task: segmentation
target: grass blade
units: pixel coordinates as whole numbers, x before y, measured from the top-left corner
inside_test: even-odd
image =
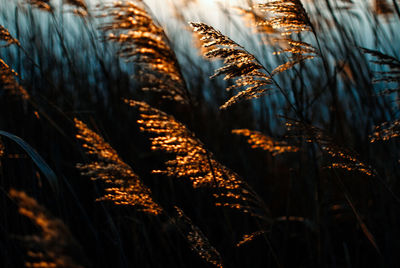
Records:
[[[54,191],[55,192],[57,193],[59,189],[58,185],[58,181],[57,177],[55,173],[47,164],[43,158],[39,155],[37,151],[26,142],[22,139],[15,135],[5,131],[0,130],[0,135],[1,135],[8,138],[12,140],[20,146],[30,157],[33,161],[46,177]]]

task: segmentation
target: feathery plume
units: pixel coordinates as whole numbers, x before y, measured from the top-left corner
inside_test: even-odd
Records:
[[[247,100],[261,96],[266,92],[270,90],[271,79],[264,68],[254,56],[238,44],[212,27],[204,23],[197,23],[191,22],[190,24],[196,33],[200,34],[204,47],[208,49],[205,55],[208,58],[220,58],[224,59],[224,66],[216,70],[214,75],[211,78],[218,76],[223,75],[225,80],[230,79],[236,79],[234,85],[230,86],[227,90],[246,88],[231,98],[223,105],[219,108],[224,109],[242,100]]]
[[[398,119],[393,122],[386,122],[376,127],[374,133],[370,135],[370,142],[372,143],[379,140],[386,141],[400,136],[400,119]]]
[[[148,132],[157,136],[151,138],[152,150],[160,150],[175,155],[175,159],[171,160],[165,162],[166,170],[154,170],[153,173],[164,174],[171,177],[186,178],[190,179],[194,188],[205,187],[212,189],[216,201],[215,205],[233,208],[267,220],[264,211],[268,210],[255,193],[237,174],[230,170],[214,159],[212,153],[208,151],[200,140],[181,123],[177,121],[174,117],[152,107],[145,103],[131,100],[125,100],[129,105],[138,109],[140,113],[140,119],[137,121],[141,131]]]
[[[6,44],[1,46],[5,47],[9,46],[13,44],[20,45],[19,41],[17,39],[13,38],[11,34],[9,32],[4,26],[0,25],[0,41],[2,41],[6,42]]]
[[[172,100],[181,103],[189,103],[189,98],[184,80],[177,60],[175,54],[171,48],[167,37],[162,27],[157,24],[143,7],[131,1],[117,3],[101,5],[100,9],[105,12],[103,16],[111,18],[111,22],[103,24],[101,28],[107,35],[106,39],[119,43],[121,46],[120,56],[130,61],[137,63],[141,70],[135,77],[143,84],[143,90],[147,90],[160,93],[162,98]]]
[[[251,148],[258,148],[270,152],[274,156],[279,154],[291,152],[295,152],[300,151],[298,147],[288,145],[285,141],[276,141],[272,138],[265,135],[260,132],[256,131],[252,131],[247,129],[236,129],[231,131],[233,132],[231,133],[247,137],[247,141],[251,146]]]
[[[372,6],[373,4],[372,8],[373,12],[378,15],[385,16],[392,15],[394,12],[393,7],[385,0],[374,0]]]
[[[90,176],[94,180],[101,180],[109,186],[105,190],[109,193],[97,200],[109,200],[118,205],[123,205],[138,206],[141,210],[150,214],[157,215],[162,212],[162,208],[152,199],[150,189],[145,186],[137,175],[133,171],[131,167],[121,160],[116,151],[99,135],[88,128],[87,125],[75,118],[75,125],[78,130],[77,138],[84,142],[83,146],[86,150],[88,155],[94,156],[97,160],[87,164],[81,164],[77,165],[84,175]]]
[[[277,33],[277,32],[268,21],[264,18],[263,14],[260,14],[260,10],[256,7],[252,7],[251,9],[245,9],[240,7],[236,7],[236,9],[241,16],[244,21],[250,24],[249,26],[251,26],[255,28],[256,32],[262,34],[266,35],[273,34]]]
[[[283,72],[292,68],[296,65],[306,60],[315,58],[318,54],[317,50],[311,45],[305,42],[300,41],[296,41],[290,38],[285,39],[279,39],[287,43],[287,48],[277,52],[274,52],[275,56],[284,53],[289,53],[293,54],[289,57],[287,62],[278,66],[271,73],[272,75]]]
[[[208,239],[204,234],[198,227],[194,225],[190,218],[185,215],[183,211],[179,208],[175,206],[176,211],[178,216],[177,219],[176,224],[181,233],[183,234],[190,246],[192,250],[196,252],[201,258],[217,267],[221,268],[223,267],[222,260],[220,254],[211,244]]]
[[[251,241],[255,238],[266,233],[266,231],[262,230],[261,231],[257,231],[250,234],[247,234],[243,236],[241,240],[237,243],[236,242],[236,247],[239,247],[246,243],[250,242]]]
[[[309,125],[298,121],[291,120],[285,124],[291,133],[302,133],[297,136],[305,137],[307,142],[314,142],[319,145],[320,149],[325,153],[330,156],[331,160],[327,168],[336,169],[340,169],[348,171],[357,171],[364,174],[368,176],[375,176],[376,172],[372,167],[364,163],[357,158],[355,154],[335,144],[329,136],[325,134],[323,130],[314,126]]]
[[[86,11],[88,10],[87,7],[85,0],[66,0],[65,3],[75,7],[78,8],[80,8]]]
[[[364,53],[370,55],[375,58],[371,62],[378,65],[388,67],[389,71],[376,72],[382,77],[372,79],[374,83],[397,83],[397,88],[388,89],[382,92],[382,94],[389,94],[395,92],[400,92],[400,86],[399,88],[400,78],[400,61],[392,56],[387,55],[375,50],[365,49],[367,48],[361,48]]]
[[[311,22],[305,9],[300,0],[274,0],[264,4],[260,4],[256,6],[259,10],[265,13],[268,18],[265,23],[269,25],[283,36],[286,38],[278,38],[274,41],[281,43],[286,44],[287,48],[273,54],[289,53],[293,54],[289,58],[287,62],[279,66],[272,71],[272,75],[283,72],[292,68],[296,65],[306,60],[315,58],[319,54],[313,46],[305,42],[297,41],[290,37],[291,35],[303,32],[311,32],[313,29]]]
[[[74,7],[73,13],[78,16],[84,17],[88,15],[88,10],[87,5],[85,1],[86,0],[67,0],[62,3],[72,6],[73,7]]]
[[[50,0],[27,0],[27,4],[28,3],[33,6],[39,9],[49,12],[53,12],[53,8],[50,4]]]
[[[131,168],[121,160],[115,150],[98,135],[92,131],[81,121],[75,119],[76,126],[79,131],[77,138],[84,141],[84,147],[89,155],[94,155],[99,161],[84,165],[77,166],[82,170],[84,174],[92,177],[92,179],[99,179],[111,186],[105,190],[110,193],[98,200],[110,200],[117,204],[137,206],[141,207],[141,210],[153,215],[157,215],[163,212],[162,208],[152,200],[150,189],[143,185],[138,176],[134,174]],[[212,247],[208,240],[198,227],[194,226],[189,218],[184,215],[183,211],[176,207],[178,214],[178,220],[175,225],[189,243],[192,249],[202,258],[218,267],[222,267],[221,257],[216,249]]]
[[[259,4],[258,7],[260,10],[272,14],[272,17],[268,21],[271,26],[275,29],[279,29],[282,35],[290,35],[294,33],[299,33],[305,31],[311,31],[312,29],[311,23],[307,13],[303,5],[300,0],[273,0],[263,4]]]
[[[40,228],[41,234],[39,235],[33,235],[22,237],[28,249],[28,259],[25,264],[26,267],[47,267],[70,268],[80,268],[84,267],[78,263],[84,259],[80,245],[77,242],[72,235],[68,227],[59,219],[54,217],[42,206],[38,204],[36,200],[30,197],[24,192],[11,189],[9,194],[11,198],[17,202],[19,207],[19,213],[29,218]]]
[[[11,94],[19,96],[24,100],[28,100],[30,97],[26,90],[17,82],[15,78],[15,77],[19,75],[13,70],[1,59],[0,60],[0,88],[11,93]]]

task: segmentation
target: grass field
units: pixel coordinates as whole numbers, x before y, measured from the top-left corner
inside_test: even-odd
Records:
[[[399,267],[400,233],[400,153],[399,149],[400,39],[400,3],[396,0],[349,1],[345,0],[287,0],[218,2],[194,0],[94,2],[79,0],[0,0],[0,228],[0,267]]]

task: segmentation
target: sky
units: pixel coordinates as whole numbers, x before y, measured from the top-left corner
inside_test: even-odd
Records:
[[[220,16],[220,14],[218,6],[222,6],[222,7],[226,8],[240,4],[241,2],[245,2],[245,0],[144,0],[148,5],[153,13],[158,16],[168,16],[168,12],[166,12],[169,6],[172,6],[172,3],[178,6],[183,2],[191,2],[188,7],[191,11],[195,10],[200,14],[205,13],[202,15],[209,17],[209,18],[216,17]],[[87,0],[87,2],[92,4],[100,2],[111,2],[106,0]],[[192,15],[195,16],[195,14]]]

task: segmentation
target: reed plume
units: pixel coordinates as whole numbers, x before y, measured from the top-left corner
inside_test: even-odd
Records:
[[[211,244],[208,239],[204,234],[198,227],[194,225],[190,218],[188,218],[180,208],[176,207],[175,208],[177,212],[177,217],[176,224],[181,233],[183,234],[190,246],[192,250],[196,252],[201,258],[217,267],[221,268],[223,267],[222,260],[220,254]]]
[[[24,192],[11,189],[9,193],[10,197],[17,202],[19,209],[19,213],[29,218],[35,225],[39,227],[40,231],[40,235],[32,235],[21,237],[27,249],[28,260],[24,263],[26,267],[39,267],[76,268],[80,268],[84,267],[80,264],[84,259],[81,248],[80,246],[71,233],[68,227],[59,219],[53,216],[42,206],[38,204],[36,200],[29,196]]]
[[[62,3],[73,7],[73,13],[76,15],[83,17],[87,16],[89,13],[89,11],[86,2],[83,0],[67,0]]]
[[[85,16],[88,14],[88,8],[86,3],[85,0],[66,0],[61,2],[64,5],[69,5],[75,8],[74,13],[78,15]],[[50,0],[26,0],[29,4],[37,8],[48,12],[53,12],[55,8],[51,5]]]
[[[341,169],[347,171],[355,171],[359,172],[368,176],[375,176],[376,174],[375,170],[370,166],[366,164],[359,160],[355,153],[338,145],[334,143],[331,137],[330,137],[321,129],[299,121],[289,120],[286,124],[289,131],[292,135],[300,137],[305,138],[307,142],[312,143],[316,143],[322,151],[330,157],[329,165],[325,166],[326,168],[335,169]]]
[[[194,134],[187,129],[186,126],[179,122],[172,116],[152,107],[145,103],[131,100],[125,100],[129,105],[138,109],[140,113],[140,118],[137,122],[141,131],[147,132],[155,135],[151,140],[152,145],[151,149],[173,154],[176,158],[165,162],[166,169],[162,170],[154,170],[153,172],[157,174],[164,174],[171,177],[185,178],[189,178],[194,188],[205,187],[212,189],[213,195],[216,200],[215,205],[233,208],[267,220],[266,215],[266,207],[253,190],[235,173],[214,159],[212,153],[207,150],[202,142],[196,138]]]
[[[242,8],[240,7],[236,7],[236,9],[243,20],[256,30],[256,32],[265,35],[276,34],[277,32],[267,20],[256,6],[254,6],[249,9]]]
[[[13,38],[11,34],[9,32],[4,26],[0,25],[0,41],[3,41],[7,43],[4,45],[2,45],[2,47],[6,47],[11,45],[14,44],[20,45],[19,41],[17,39]]]
[[[284,72],[285,71],[291,69],[296,65],[306,60],[315,58],[318,54],[317,50],[311,45],[305,42],[300,41],[296,41],[290,38],[280,39],[280,41],[285,41],[287,47],[278,52],[274,52],[275,56],[284,53],[289,53],[292,55],[288,57],[288,61],[276,67],[271,73],[272,75]]]
[[[159,204],[152,200],[150,189],[146,187],[128,165],[121,160],[116,151],[97,134],[91,130],[81,121],[75,119],[76,126],[79,132],[77,138],[84,141],[83,147],[87,150],[87,154],[92,155],[99,160],[83,165],[81,164],[77,166],[85,175],[89,176],[94,180],[100,179],[110,186],[105,190],[109,193],[98,200],[109,200],[118,205],[138,206],[143,211],[153,215],[163,214],[168,216]],[[218,267],[222,267],[220,255],[211,245],[205,235],[193,224],[189,218],[184,215],[182,210],[176,208],[178,212],[178,216],[175,220],[175,225],[190,245],[193,250],[202,258]]]
[[[376,127],[374,132],[370,136],[370,142],[372,143],[380,140],[385,141],[395,138],[400,136],[400,119],[398,119],[392,122],[386,122]]]
[[[51,12],[53,12],[53,8],[50,3],[50,0],[26,0],[28,4],[32,5],[32,6],[44,11]]]
[[[380,66],[389,68],[389,71],[382,71],[376,73],[380,76],[373,78],[372,83],[386,83],[395,84],[396,87],[389,88],[384,90],[379,93],[382,95],[388,95],[394,93],[400,94],[400,61],[396,58],[392,56],[385,54],[375,50],[365,49],[367,48],[361,48],[364,53],[370,55],[374,58],[371,62]],[[392,122],[386,122],[376,127],[374,131],[370,136],[370,141],[373,142],[380,140],[386,141],[393,138],[400,136],[400,120],[398,119]],[[399,101],[398,97],[396,101]]]
[[[394,12],[394,10],[392,6],[385,0],[374,0],[373,3],[372,9],[374,13],[381,16],[385,16],[392,15]]]
[[[387,71],[376,72],[381,77],[376,77],[373,79],[373,83],[394,83],[398,86],[395,88],[391,88],[384,90],[381,94],[385,95],[397,92],[400,93],[400,62],[398,59],[375,50],[365,49],[367,48],[361,48],[363,52],[370,55],[374,58],[371,62],[380,66],[384,66],[390,69]]]
[[[101,28],[107,34],[106,39],[120,44],[121,48],[119,55],[129,61],[135,62],[140,69],[135,77],[138,81],[142,83],[142,89],[160,93],[162,98],[175,101],[179,103],[189,103],[189,97],[187,88],[174,52],[171,48],[167,37],[162,27],[155,22],[146,10],[141,1],[136,2],[128,1],[126,2],[117,2],[100,6],[100,10],[104,12],[102,16],[111,18],[111,22],[103,24]]]
[[[250,242],[256,238],[257,237],[265,234],[267,232],[263,230],[259,231],[257,231],[250,234],[247,234],[243,236],[241,240],[237,243],[236,242],[236,247],[239,247],[246,243]]]
[[[140,179],[127,164],[122,161],[115,150],[96,133],[91,130],[81,121],[75,119],[76,126],[79,132],[77,138],[84,141],[83,147],[87,150],[87,154],[94,156],[99,160],[83,165],[77,165],[83,174],[91,177],[95,180],[100,179],[110,186],[105,190],[110,193],[97,200],[109,200],[118,205],[122,205],[139,206],[141,210],[150,214],[155,215],[163,213],[168,216],[159,204],[153,201],[150,190],[142,183]],[[178,212],[178,216],[175,221],[176,226],[183,236],[188,242],[193,250],[202,258],[218,267],[222,267],[220,255],[210,243],[204,234],[192,222],[189,218],[184,215],[182,210],[175,208]]]
[[[8,66],[1,58],[0,61],[0,88],[1,88],[6,91],[13,95],[20,96],[23,100],[27,100],[31,98],[30,97],[26,90],[16,81],[15,77],[19,76],[18,75],[15,71]]]
[[[263,4],[259,4],[258,7],[260,10],[272,14],[272,17],[268,19],[268,23],[275,29],[279,29],[282,35],[290,35],[294,33],[299,33],[305,31],[311,31],[312,25],[307,13],[303,5],[300,0],[273,0]]]
[[[271,73],[272,75],[280,73],[290,69],[296,65],[306,60],[315,58],[319,54],[315,48],[308,43],[302,41],[294,40],[291,36],[298,33],[313,31],[313,27],[307,13],[300,0],[291,0],[287,1],[277,0],[275,1],[269,1],[268,3],[255,5],[248,9],[238,8],[239,11],[245,19],[249,21],[256,26],[257,32],[269,35],[279,35],[282,37],[272,38],[272,41],[284,46],[283,50],[273,53],[277,55],[284,53],[290,53],[291,55],[285,63],[278,66]]]
[[[92,156],[96,159],[88,164],[78,164],[77,166],[82,172],[82,174],[89,176],[94,180],[101,180],[108,186],[105,190],[108,194],[96,200],[108,200],[118,205],[138,206],[141,210],[150,214],[157,215],[161,213],[162,209],[152,198],[150,189],[144,185],[138,175],[134,173],[131,167],[121,160],[116,151],[99,135],[88,128],[87,125],[75,118],[75,125],[78,130],[77,138],[83,141],[83,146],[86,150],[88,155]]]
[[[296,65],[306,60],[315,58],[319,54],[315,48],[310,44],[302,41],[294,40],[291,36],[294,34],[298,34],[304,32],[313,32],[315,35],[312,24],[304,7],[300,0],[291,0],[287,1],[279,0],[274,0],[264,4],[259,4],[257,7],[268,16],[265,23],[269,25],[283,36],[285,37],[276,39],[279,43],[286,43],[286,48],[273,54],[289,53],[291,54],[287,62],[275,68],[271,74],[275,74],[283,72],[292,68]]]
[[[307,227],[312,231],[315,232],[316,228],[315,224],[306,218],[302,217],[294,216],[281,216],[283,217],[274,218],[274,223],[283,222],[298,222],[303,224]],[[267,230],[259,230],[249,234],[245,234],[240,241],[236,243],[236,247],[239,247],[254,240],[256,238],[260,236],[266,235],[269,231]]]
[[[80,8],[86,11],[88,11],[88,10],[85,0],[66,0],[65,3],[66,4],[68,4],[77,8]]]
[[[299,151],[299,147],[288,145],[288,143],[284,141],[276,141],[272,138],[261,133],[262,132],[247,130],[249,129],[236,129],[231,131],[233,132],[231,133],[243,136],[247,138],[247,142],[251,145],[251,148],[258,148],[270,152],[274,156],[284,153],[295,152]]]
[[[16,77],[19,75],[12,69],[0,58],[0,88],[14,95],[20,96],[23,100],[28,100],[30,97],[26,90],[17,82]],[[0,41],[4,41],[7,43],[2,46],[8,46],[14,44],[21,46],[18,40],[12,37],[12,36],[6,28],[0,25]]]
[[[205,55],[208,58],[220,58],[224,59],[224,66],[216,70],[214,75],[211,78],[223,75],[225,80],[230,79],[236,79],[234,84],[226,90],[235,90],[245,88],[227,101],[219,108],[224,109],[242,100],[248,100],[262,96],[264,93],[270,90],[271,78],[266,70],[254,56],[238,44],[212,27],[204,23],[197,23],[191,22],[190,24],[193,28],[201,37],[202,42],[207,51]]]
[[[261,26],[262,31],[272,32],[273,30],[283,36],[275,40],[285,44],[285,48],[273,54],[291,53],[291,55],[285,63],[275,68],[272,72],[268,72],[256,58],[243,47],[238,44],[209,25],[202,23],[191,23],[194,30],[202,36],[203,47],[210,48],[205,52],[205,56],[209,58],[220,58],[224,59],[224,66],[218,69],[212,77],[221,75],[225,75],[225,79],[236,79],[234,85],[230,86],[227,90],[246,88],[245,90],[240,92],[219,108],[224,109],[237,102],[244,99],[250,99],[262,96],[266,92],[270,90],[269,84],[273,81],[272,76],[290,69],[296,65],[306,60],[314,58],[319,55],[318,51],[311,45],[303,41],[295,40],[289,36],[302,32],[313,31],[313,27],[307,14],[300,0],[294,0],[284,1],[278,0],[255,6],[253,9],[258,9],[265,14],[264,18],[258,15],[253,11],[239,9],[241,12],[252,16],[252,20],[256,20],[256,23]]]

